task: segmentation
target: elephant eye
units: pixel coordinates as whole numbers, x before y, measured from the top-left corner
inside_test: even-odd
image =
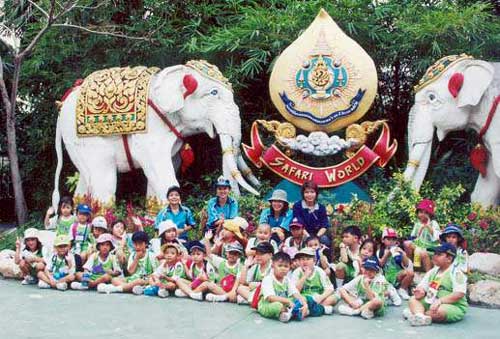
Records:
[[[214,96],[218,95],[218,90],[216,89],[212,89],[210,92],[211,95]]]
[[[436,95],[434,93],[430,93],[428,96],[428,98],[430,102],[434,102],[436,99]]]

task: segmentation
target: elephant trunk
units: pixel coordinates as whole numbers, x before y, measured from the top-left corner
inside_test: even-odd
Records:
[[[414,189],[419,190],[425,177],[429,164],[432,148],[432,141],[434,130],[429,112],[421,107],[414,105],[411,110],[409,115],[408,132],[408,139],[409,159],[404,174],[405,180],[410,181]]]
[[[239,151],[240,146],[239,142],[234,141],[241,140],[241,136],[236,135],[235,138],[229,134],[219,133],[219,137],[220,139],[223,156],[223,175],[230,180],[233,191],[237,194],[239,194],[238,184],[253,194],[258,195],[260,194],[250,185],[246,181],[241,174],[238,168],[237,161],[237,154]]]

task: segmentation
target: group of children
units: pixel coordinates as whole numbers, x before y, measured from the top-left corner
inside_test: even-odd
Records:
[[[298,217],[289,220],[289,214],[268,212],[264,220],[274,220],[275,224],[261,223],[250,237],[245,235],[249,223],[241,217],[224,218],[216,199],[209,224],[202,240],[187,241],[176,222],[168,218],[158,221],[157,238],[151,239],[142,229],[127,235],[124,222],[115,221],[109,228],[105,218],[98,216],[91,220],[91,209],[86,205],[78,205],[73,217],[71,200],[61,199],[56,224],[56,234],[53,252],[43,249],[35,228],[26,230],[23,244],[19,240],[16,245],[16,261],[25,276],[23,284],[37,283],[40,288],[87,290],[94,289],[101,293],[117,293],[126,292],[163,298],[172,296],[217,302],[230,302],[248,304],[264,317],[278,319],[283,322],[334,313],[334,305],[340,314],[353,316],[358,315],[366,319],[383,316],[387,305],[401,306],[402,299],[409,300],[409,308],[402,313],[413,326],[428,325],[432,322],[454,322],[462,319],[467,309],[465,294],[467,263],[467,254],[463,246],[463,234],[459,226],[450,224],[442,232],[433,219],[434,206],[432,201],[426,200],[417,205],[417,219],[411,240],[402,243],[395,229],[384,228],[379,247],[377,242],[363,235],[357,225],[343,228],[337,263],[332,263],[325,233],[311,234]],[[410,295],[418,257],[427,273]],[[272,195],[270,202],[275,207],[288,207],[283,191]],[[316,205],[304,203],[312,214],[320,210]],[[234,214],[234,200],[228,211]],[[281,227],[283,221],[288,221],[287,228]],[[278,197],[283,206],[274,204]],[[315,228],[320,231],[325,227],[321,225]],[[187,215],[191,212],[180,208]]]

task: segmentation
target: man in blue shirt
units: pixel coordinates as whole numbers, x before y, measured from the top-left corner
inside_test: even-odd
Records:
[[[230,191],[231,187],[229,180],[221,176],[218,179],[215,185],[216,187],[216,197],[211,198],[208,202],[207,206],[207,210],[208,216],[207,226],[212,229],[216,228],[222,225],[225,219],[232,219],[239,215],[238,206],[238,202],[234,199],[229,196]]]
[[[176,224],[178,231],[178,238],[185,240],[187,240],[187,232],[193,228],[196,224],[191,210],[187,207],[181,204],[180,187],[174,186],[168,189],[167,193],[167,197],[169,204],[162,209],[158,214],[155,221],[155,229],[158,229],[158,226],[162,221],[171,220]]]

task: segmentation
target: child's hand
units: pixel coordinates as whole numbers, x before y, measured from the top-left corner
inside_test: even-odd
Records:
[[[430,307],[431,314],[432,313],[436,313],[441,305],[442,304],[440,299],[437,299]]]
[[[209,242],[213,237],[213,232],[210,228],[207,232],[205,232],[204,238],[205,242]]]
[[[21,241],[19,237],[17,237],[16,240],[15,247],[16,245],[16,250],[19,250],[21,247]]]
[[[307,303],[303,303],[303,306],[301,308],[302,316],[305,317],[309,314],[309,311]]]
[[[418,286],[414,291],[413,293],[416,299],[423,299],[421,298],[425,297],[425,292],[422,288],[418,288]]]
[[[226,294],[228,298],[229,301],[231,302],[235,302],[237,297],[236,291],[231,291]]]

